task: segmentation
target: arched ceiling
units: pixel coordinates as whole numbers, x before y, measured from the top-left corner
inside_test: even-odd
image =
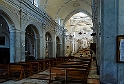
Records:
[[[92,7],[91,9],[92,0],[40,0],[40,5],[53,19],[60,18],[64,20],[71,14],[77,10],[80,10],[80,12],[83,11],[85,11],[91,15],[92,15]]]

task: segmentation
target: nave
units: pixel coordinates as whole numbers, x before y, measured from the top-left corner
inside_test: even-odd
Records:
[[[16,69],[18,68],[14,68],[10,65],[19,65],[17,66],[23,65],[24,71],[22,71],[25,75],[25,77],[21,75],[21,71],[19,71],[19,67],[18,70],[11,71],[11,70],[7,73],[11,73],[11,75],[7,76],[8,77],[5,77],[6,75],[2,76],[2,71],[1,74],[1,80],[0,78],[1,83],[0,84],[83,84],[81,83],[86,84],[100,84],[99,81],[99,75],[97,74],[97,70],[95,57],[85,57],[83,55],[79,57],[72,56],[68,57],[63,57],[53,58],[45,59],[41,61],[42,60],[31,60],[27,62],[28,64],[29,62],[32,67],[32,69],[31,70],[31,66],[29,72],[27,72],[24,66],[24,63],[16,64],[17,63],[11,64],[8,66],[14,69]],[[72,83],[72,79],[70,82],[71,76],[69,80],[68,81],[68,77],[65,76],[64,75],[64,80],[65,78],[66,77],[66,83],[63,79],[63,75],[59,75],[59,78],[61,79],[57,79],[57,74],[55,77],[54,73],[61,73],[63,72],[59,72],[59,69],[63,69],[63,68],[67,70],[70,70],[70,73],[73,69],[79,70],[83,69],[84,72],[84,69],[87,69],[89,68],[88,72],[87,77],[85,82],[79,81],[74,81]],[[39,67],[38,68],[37,63],[39,63]],[[78,76],[80,77],[83,75],[81,74]],[[65,74],[67,75],[69,72],[67,73]],[[7,78],[5,80],[4,77]],[[55,70],[56,68],[58,71]],[[13,73],[15,74],[12,75],[12,73]],[[89,66],[88,67],[88,68],[85,67]],[[16,73],[18,72],[19,74]],[[79,54],[78,52],[77,54]],[[32,66],[31,64],[32,62]],[[4,71],[3,73],[5,73]],[[73,81],[74,79],[75,79],[74,77]],[[3,78],[3,82],[2,81]],[[84,81],[84,78],[83,79]]]

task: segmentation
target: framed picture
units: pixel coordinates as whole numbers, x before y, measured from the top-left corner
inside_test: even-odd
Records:
[[[124,62],[124,35],[120,35],[118,36],[117,37],[117,62]]]

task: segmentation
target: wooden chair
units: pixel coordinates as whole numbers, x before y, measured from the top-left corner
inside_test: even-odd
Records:
[[[57,80],[58,81],[60,81],[66,83],[66,69],[62,68],[52,67],[49,69],[49,83]]]

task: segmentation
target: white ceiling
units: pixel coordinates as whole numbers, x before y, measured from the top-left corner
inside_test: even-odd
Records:
[[[84,11],[91,15],[92,15],[92,11],[91,4],[92,0],[40,0],[40,6],[54,19],[58,18],[58,17],[64,20],[69,16],[71,17],[72,15],[78,12]]]
[[[59,22],[58,20],[61,19],[60,25],[66,26],[64,27],[68,30],[67,35],[67,36],[70,35],[75,36],[72,38],[75,38],[75,40],[79,40],[80,38],[81,42],[83,40],[87,40],[87,41],[92,39],[92,36],[89,35],[93,32],[92,31],[90,27],[92,26],[92,22],[91,17],[92,19],[91,15],[92,17],[92,0],[40,0],[40,5],[54,20]],[[86,15],[87,15],[89,16],[82,15],[72,16],[78,13],[81,12],[86,13]],[[83,33],[79,35],[79,32]],[[72,21],[72,24],[69,23]],[[72,30],[74,31],[71,31]]]

